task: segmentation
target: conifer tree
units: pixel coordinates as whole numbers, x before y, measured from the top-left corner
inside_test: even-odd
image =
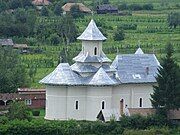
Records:
[[[154,86],[154,92],[151,96],[152,99],[151,100],[153,106],[158,110],[164,110],[165,115],[167,115],[169,110],[172,109],[176,109],[180,108],[180,68],[173,58],[173,51],[174,53],[173,46],[170,44],[169,43],[166,47],[166,51],[167,53],[165,58],[163,58],[161,65],[163,67],[159,67],[158,72],[156,79],[158,84],[157,86]]]

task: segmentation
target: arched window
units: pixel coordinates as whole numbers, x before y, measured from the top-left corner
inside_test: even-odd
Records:
[[[94,55],[97,55],[97,47],[95,47],[94,50]]]
[[[105,101],[102,101],[101,105],[101,109],[105,109]]]
[[[139,107],[142,107],[142,98],[140,98],[139,101]]]
[[[77,101],[75,101],[75,109],[78,110],[79,108],[79,102]]]

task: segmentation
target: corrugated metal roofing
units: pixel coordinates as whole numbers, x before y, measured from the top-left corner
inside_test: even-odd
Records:
[[[100,31],[96,25],[97,24],[93,21],[95,20],[91,20],[84,32],[76,39],[83,40],[88,40],[101,41],[106,40],[106,38]]]

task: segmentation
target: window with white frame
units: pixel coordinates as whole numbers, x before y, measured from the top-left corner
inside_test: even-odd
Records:
[[[27,105],[31,105],[32,104],[32,100],[30,99],[25,99],[25,104]]]

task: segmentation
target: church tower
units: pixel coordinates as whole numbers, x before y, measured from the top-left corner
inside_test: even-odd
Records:
[[[84,76],[88,76],[93,74],[98,71],[98,70],[101,66],[108,74],[112,74],[116,70],[110,66],[111,62],[111,61],[104,53],[102,49],[102,44],[105,39],[106,41],[106,38],[100,31],[93,20],[91,20],[87,27],[84,31],[77,39],[81,40],[82,42],[82,49],[80,53],[74,58],[73,59],[76,63],[71,66],[72,70],[79,73],[80,75]]]

